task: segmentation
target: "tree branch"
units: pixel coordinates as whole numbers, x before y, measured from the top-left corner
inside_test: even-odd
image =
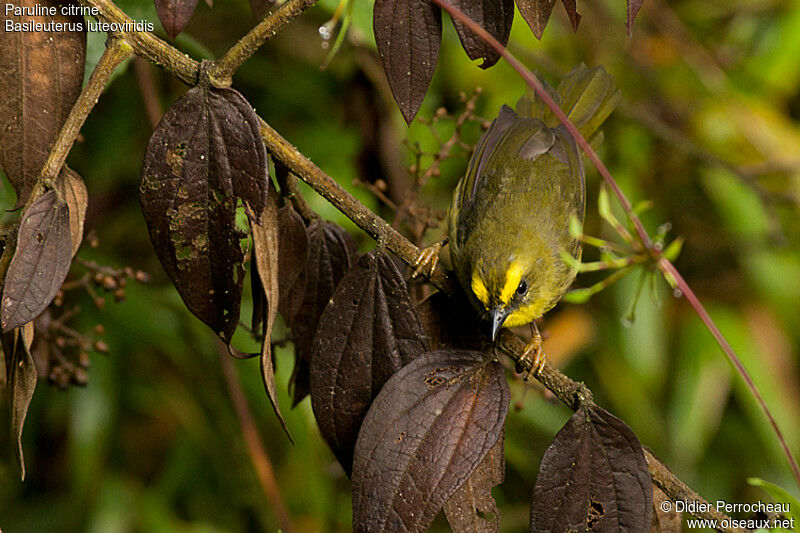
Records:
[[[281,28],[294,18],[302,13],[319,0],[289,0],[264,18],[222,56],[210,70],[209,75],[220,83],[226,85],[230,85],[233,74],[240,66]]]
[[[159,66],[179,78],[188,85],[193,86],[197,84],[199,72],[199,63],[176,49],[149,32],[132,31],[121,34],[125,41],[132,46],[135,54]],[[96,18],[101,21],[110,23],[125,24],[131,24],[135,22],[112,2],[108,0],[78,0],[82,5],[97,8],[99,12]]]

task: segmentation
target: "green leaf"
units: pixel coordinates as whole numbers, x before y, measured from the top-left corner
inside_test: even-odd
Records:
[[[795,519],[796,522],[800,523],[800,501],[785,489],[775,484],[757,477],[751,477],[747,480],[750,485],[760,487],[766,492],[778,503],[785,503],[789,505],[789,510],[785,517]]]
[[[681,252],[684,241],[684,237],[678,237],[671,242],[663,252],[663,256],[670,261],[675,261]]]

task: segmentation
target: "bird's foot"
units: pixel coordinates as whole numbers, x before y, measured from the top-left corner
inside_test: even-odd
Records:
[[[543,343],[541,335],[534,321],[531,323],[532,337],[526,346],[522,355],[516,365],[516,372],[523,374],[523,380],[528,381],[531,376],[538,377],[545,365],[546,361],[546,356],[543,349]]]
[[[437,267],[439,259],[439,254],[446,241],[439,241],[421,250],[414,263],[414,270],[412,274],[412,278],[416,278],[423,273],[427,276],[431,276]]]

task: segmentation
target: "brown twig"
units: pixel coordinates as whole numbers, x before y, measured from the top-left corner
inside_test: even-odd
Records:
[[[233,73],[254,53],[283,26],[317,2],[317,0],[289,0],[276,10],[263,19],[223,55],[210,70],[209,75],[215,80],[215,84],[230,85]]]
[[[351,195],[307,158],[262,119],[261,124],[261,135],[271,155],[281,162],[362,229],[411,266],[418,257],[419,249]],[[136,54],[158,65],[187,83],[196,84],[199,64],[147,32],[132,32],[128,35]],[[570,407],[575,408],[575,394],[579,389],[585,398],[591,398],[591,393],[584,385],[576,383],[556,369],[546,364],[537,379]],[[651,476],[662,480],[659,484],[671,499],[705,503],[703,499],[692,492],[670,492],[670,487],[686,486],[655,458],[647,456]],[[83,4],[100,8],[98,18],[103,21],[123,23],[132,21],[108,0],[80,0]],[[514,342],[503,349],[514,361],[520,361],[526,343],[505,330],[501,338],[501,347],[508,342]],[[453,287],[452,282],[441,269],[437,268],[428,279],[440,289],[451,294]],[[698,518],[715,518],[711,514],[697,513]],[[509,336],[515,340],[506,340]]]
[[[298,177],[288,171],[286,172],[276,172],[277,181],[280,188],[281,194],[284,198],[288,199],[295,210],[307,224],[320,217],[308,205],[303,197],[298,185]]]
[[[267,499],[270,503],[280,525],[281,530],[288,533],[292,533],[294,529],[288,511],[285,506],[275,475],[273,467],[259,434],[252,414],[250,410],[233,363],[228,353],[227,347],[218,341],[218,350],[220,362],[228,389],[245,442],[258,479]]]

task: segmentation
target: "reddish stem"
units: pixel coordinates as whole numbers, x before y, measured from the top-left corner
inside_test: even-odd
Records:
[[[795,478],[800,486],[800,469],[789,448],[787,443],[774,418],[745,367],[727,340],[716,325],[696,295],[674,265],[662,256],[658,264],[663,273],[668,274],[674,279],[676,287],[683,294],[699,316],[743,379],[767,417],[769,422],[772,427],[787,458]]]
[[[273,467],[260,436],[233,363],[228,356],[227,350],[219,342],[219,357],[225,379],[234,408],[240,425],[250,458],[254,466],[256,475],[267,499],[270,503],[280,525],[281,530],[288,533],[294,532],[294,528],[278,485]]]

